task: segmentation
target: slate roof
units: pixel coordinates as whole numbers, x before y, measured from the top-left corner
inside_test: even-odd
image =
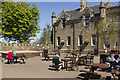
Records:
[[[66,11],[66,13],[70,14],[70,20],[78,19],[83,16],[83,11],[80,11],[80,8],[77,9],[69,11]],[[92,6],[88,7],[95,13],[93,14],[99,14],[99,6],[101,5],[94,5],[96,6]]]
[[[83,16],[83,12],[85,12],[81,10],[80,12],[80,8],[77,9],[68,11],[64,11],[69,14],[69,20],[73,20],[81,18]],[[95,5],[93,6],[89,6],[88,8],[93,12],[96,17],[96,15],[99,16],[100,14],[100,8],[99,10],[100,5]],[[106,8],[108,8],[109,4],[108,6],[108,3],[104,3],[106,4],[103,3],[105,7]],[[59,19],[60,18],[57,18],[57,22]],[[111,5],[111,4],[110,3],[110,5]],[[60,12],[60,14],[61,14],[61,13]],[[59,16],[60,16],[60,15],[59,14]]]

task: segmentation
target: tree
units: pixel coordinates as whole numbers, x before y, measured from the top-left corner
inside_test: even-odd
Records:
[[[51,26],[47,24],[45,28],[43,28],[42,36],[33,43],[35,43],[48,44],[50,44],[51,31]]]
[[[111,43],[111,41],[114,42],[115,40],[116,38],[117,40],[118,30],[118,25],[116,24],[117,20],[117,18],[113,17],[112,18],[100,19],[100,22],[99,20],[97,27],[98,25],[98,33],[100,37],[105,45],[105,49],[108,45],[110,41]]]
[[[16,41],[20,43],[24,42],[28,42],[32,39],[29,38],[33,37],[37,37],[36,34],[39,29],[40,29],[38,23],[39,23],[38,20],[40,19],[39,14],[40,14],[38,9],[36,5],[32,4],[32,8],[29,3],[23,2],[16,2],[18,3],[12,2],[2,2],[2,36],[5,40],[9,42],[12,41]]]

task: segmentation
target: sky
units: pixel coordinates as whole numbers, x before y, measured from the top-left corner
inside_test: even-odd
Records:
[[[31,4],[35,4],[38,8],[40,13],[40,24],[39,22],[40,28],[44,28],[47,24],[50,24],[51,27],[51,21],[52,23],[51,18],[51,16],[54,9],[56,16],[57,16],[62,12],[63,8],[65,11],[72,10],[79,8],[80,8],[80,0],[14,0],[15,2],[20,1],[25,1]],[[88,6],[91,6],[100,4],[100,1],[102,0],[87,0],[88,2]],[[118,1],[120,0],[111,0],[113,6],[116,5],[118,5]],[[33,42],[38,38],[42,37],[41,36],[42,31],[38,34],[37,32],[37,37],[33,39],[35,39],[35,40],[32,40],[31,43]],[[103,0],[105,4],[108,0]],[[2,40],[5,42],[3,38]]]
[[[34,2],[80,2],[80,0],[13,0],[16,1],[20,1],[21,3],[21,1]],[[89,2],[100,2],[102,0],[86,0]],[[118,2],[120,0],[111,0],[111,2]],[[107,2],[109,0],[104,0],[102,1]],[[2,0],[4,1],[6,0]]]

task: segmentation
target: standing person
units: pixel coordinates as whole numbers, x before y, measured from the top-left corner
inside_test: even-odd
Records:
[[[9,53],[8,51],[8,63],[12,63],[12,58],[13,54],[12,49]]]
[[[16,57],[16,52],[15,51],[11,51],[13,52],[12,63],[14,63],[15,55]]]
[[[54,55],[53,59],[58,59],[58,61],[59,65],[58,63],[59,67],[58,70],[61,70],[62,66],[62,63],[60,57],[59,59],[59,54],[57,53],[55,53],[55,57]]]
[[[2,54],[0,52],[0,59],[3,63],[2,57]]]

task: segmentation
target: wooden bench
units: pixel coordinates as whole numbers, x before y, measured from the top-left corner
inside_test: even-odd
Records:
[[[84,76],[83,76],[85,80],[94,79],[100,79],[101,75],[99,75],[99,74],[95,72],[91,72],[86,70],[80,70],[80,72],[83,72],[88,73]]]
[[[119,71],[115,69],[114,68],[111,72],[112,75],[115,79],[116,77],[114,76],[118,76],[119,80],[120,79],[120,75],[119,77],[120,73],[118,74]]]
[[[48,59],[53,58],[54,54],[45,54],[44,58],[45,56],[45,60],[50,60]]]
[[[80,72],[86,72],[88,74],[97,75],[99,73],[93,72],[92,72],[85,70],[80,70]]]
[[[90,69],[92,67],[88,66],[83,68],[87,69]]]

